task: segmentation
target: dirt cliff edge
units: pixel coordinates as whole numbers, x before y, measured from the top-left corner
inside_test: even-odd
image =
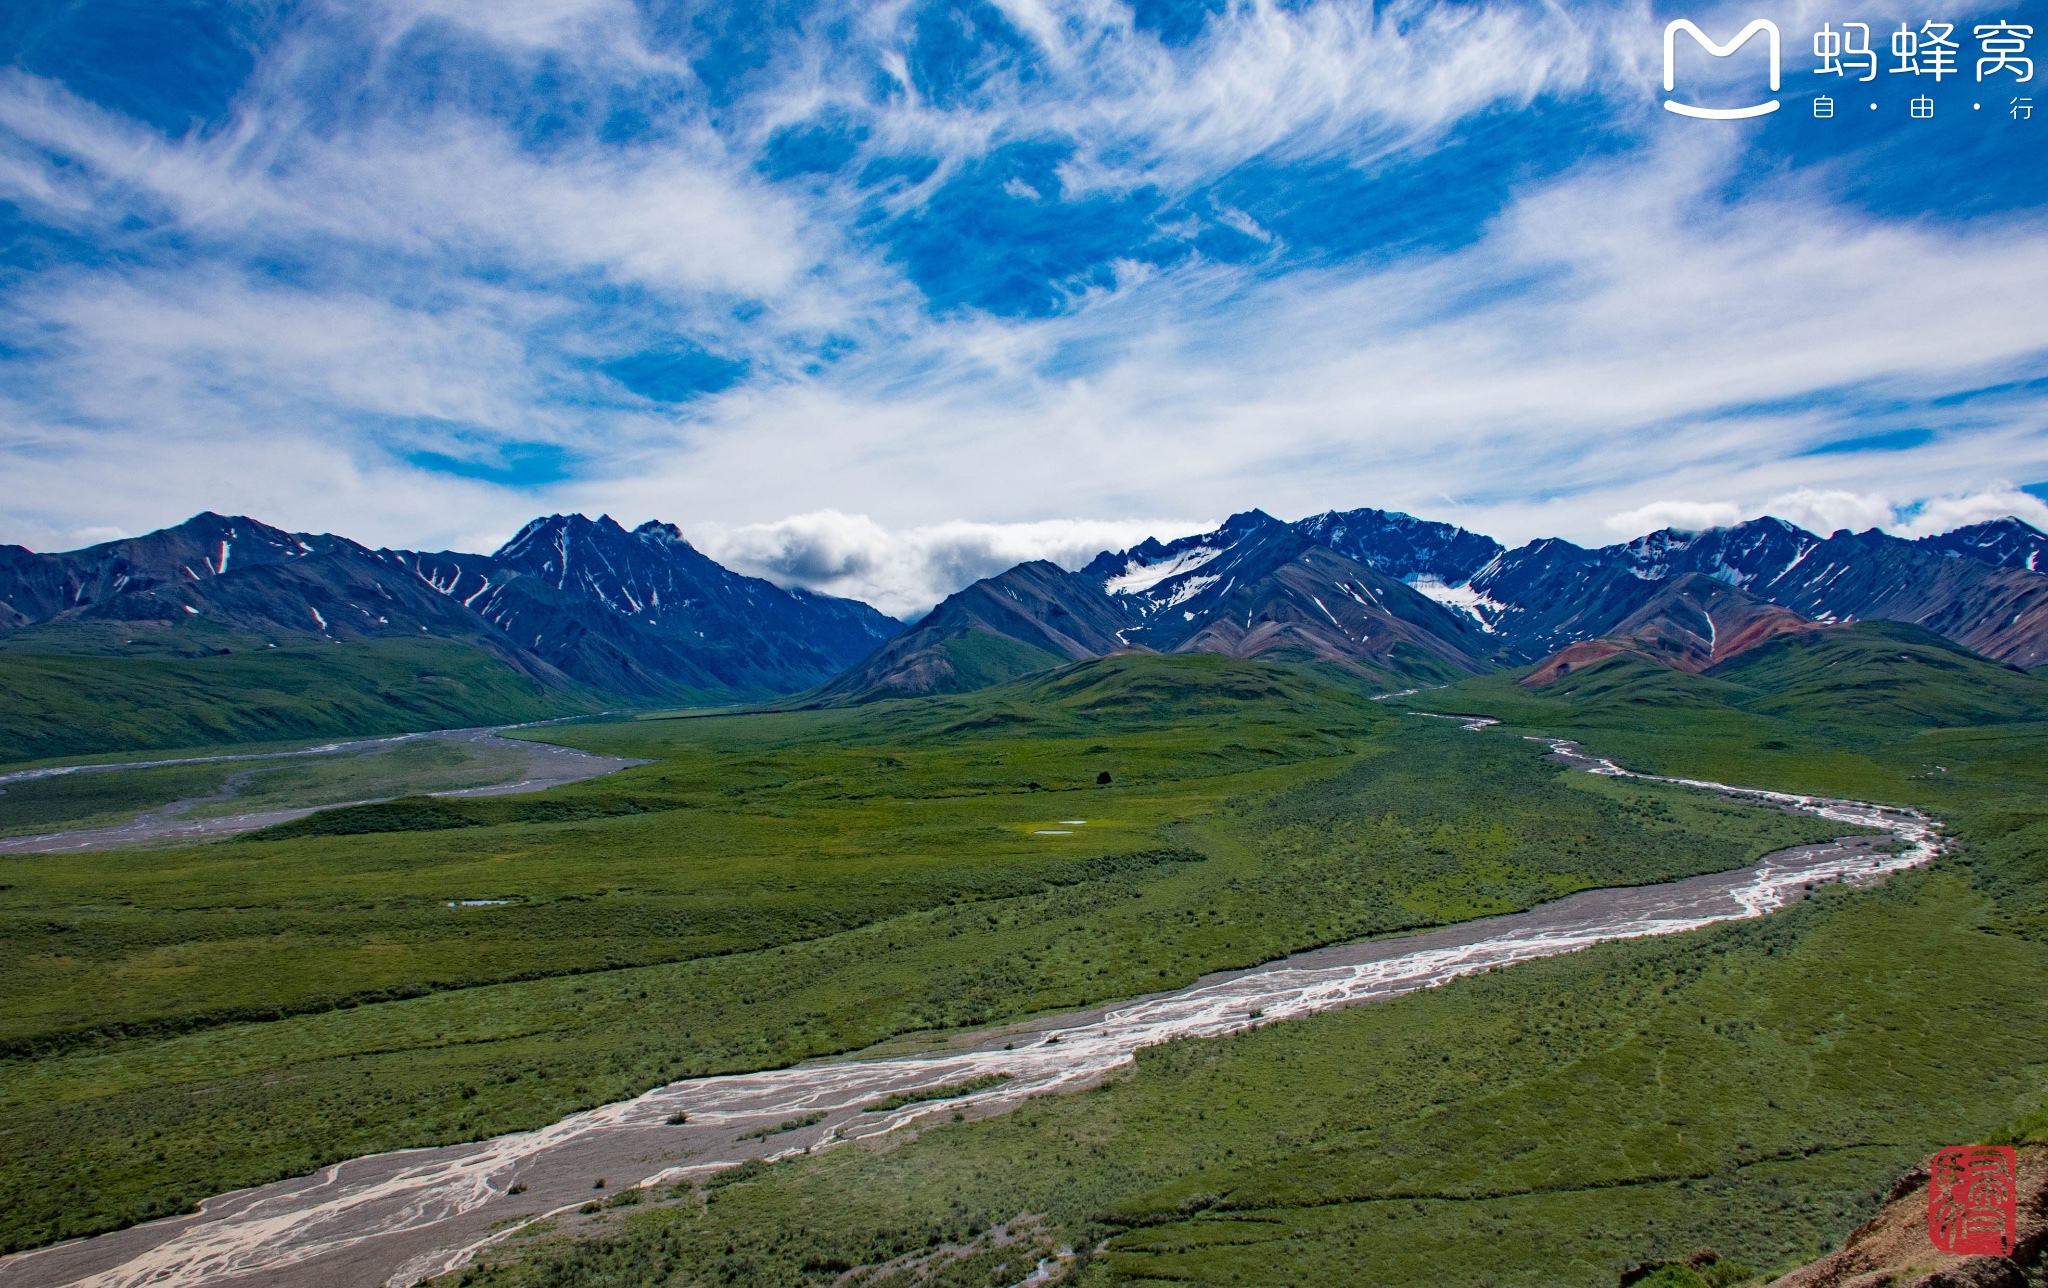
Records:
[[[1838,1251],[1774,1280],[1769,1288],[2026,1288],[2037,1281],[2048,1246],[2048,1146],[2028,1145],[2017,1150],[2018,1207],[2017,1240],[2012,1256],[1957,1256],[1939,1251],[1928,1237],[1927,1191],[1931,1175],[1926,1161],[1899,1180],[1876,1215],[1852,1232]]]

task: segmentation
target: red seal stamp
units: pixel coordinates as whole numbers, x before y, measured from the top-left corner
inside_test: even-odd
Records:
[[[1955,1255],[2011,1255],[2017,1234],[2017,1183],[2015,1150],[2005,1146],[1959,1146],[1943,1149],[1934,1156],[1928,1203],[1928,1236],[1937,1249]]]

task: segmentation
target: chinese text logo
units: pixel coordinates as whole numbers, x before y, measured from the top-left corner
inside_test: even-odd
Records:
[[[2017,81],[2031,81],[2034,71],[2032,58],[2024,57],[2028,40],[2033,36],[2033,27],[2029,25],[2016,25],[2001,21],[1995,24],[1975,26],[1974,31],[1984,55],[1976,61],[1976,79],[1981,82],[1989,74],[2010,70]]]
[[[1968,68],[1957,62],[1961,47],[1953,37],[1957,24],[1927,20],[1916,30],[1904,21],[1890,36],[1890,51],[1897,64],[1887,69],[1890,73],[1932,77],[1938,87],[1944,77],[1958,75]],[[1844,22],[1838,32],[1830,21],[1813,35],[1813,52],[1820,62],[1814,73],[1847,77],[1853,72],[1860,83],[1877,80],[1879,55],[1871,46],[1871,27],[1865,22]],[[2002,21],[1972,27],[1981,55],[1974,61],[1975,79],[1980,82],[2004,72],[2020,83],[2032,80],[2035,66],[2026,51],[2035,28]]]

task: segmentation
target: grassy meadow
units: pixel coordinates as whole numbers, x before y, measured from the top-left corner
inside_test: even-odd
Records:
[[[402,732],[550,718],[598,709],[600,703],[589,693],[547,690],[477,647],[446,639],[386,639],[339,644],[294,642],[278,648],[220,631],[204,636],[205,647],[164,655],[112,656],[81,652],[76,629],[46,643],[31,629],[9,633],[0,651],[0,764],[105,753]],[[181,638],[202,628],[182,625],[173,633]],[[130,633],[150,624],[125,624]]]
[[[1006,1020],[1164,988],[1302,948],[1518,908],[1571,890],[1724,869],[1837,828],[1675,789],[1566,774],[1534,744],[1394,711],[1315,671],[1211,656],[1088,662],[972,695],[839,711],[618,721],[546,730],[547,738],[655,763],[535,798],[465,803],[460,819],[404,801],[230,842],[144,852],[0,856],[0,1243],[16,1248],[179,1210],[201,1197],[375,1150],[461,1140],[533,1125],[682,1076],[777,1066],[907,1033]]]
[[[522,1285],[824,1284],[851,1267],[923,1258],[883,1284],[1011,1285],[1063,1246],[1087,1252],[1081,1284],[1614,1285],[1628,1268],[1713,1248],[1728,1282],[1745,1282],[1819,1254],[1871,1212],[1895,1177],[1936,1146],[1980,1137],[2037,1104],[2048,1087],[2048,944],[1986,934],[1988,902],[1956,874],[1925,872],[1873,893],[1826,892],[1778,917],[1665,939],[1623,942],[1464,980],[1428,992],[1209,1041],[1180,1042],[1142,1051],[1131,1074],[1079,1095],[1045,1098],[986,1121],[944,1122],[883,1150],[850,1147],[671,1192],[574,1240],[540,1235],[462,1282]],[[1023,1244],[996,1247],[988,1232],[1005,1223],[1034,1230]]]
[[[2048,1132],[2048,685],[1886,626],[1759,653],[1715,678],[1687,676],[1617,658],[1533,694],[1496,675],[1409,699],[1418,709],[1493,713],[1510,723],[1442,747],[1527,747],[1519,733],[1565,734],[1637,768],[1914,804],[1941,814],[1957,842],[1944,860],[1873,889],[1826,888],[1777,916],[1530,963],[1391,1001],[1142,1052],[1132,1073],[1085,1094],[1042,1099],[987,1121],[933,1121],[913,1139],[839,1150],[676,1188],[634,1209],[516,1243],[460,1279],[496,1285],[826,1284],[854,1266],[886,1267],[863,1284],[1009,1285],[1063,1246],[1081,1251],[1069,1274],[1080,1284],[1247,1284],[1614,1285],[1628,1269],[1712,1248],[1711,1284],[1754,1283],[1828,1250],[1874,1209],[1896,1176],[1939,1145]]]

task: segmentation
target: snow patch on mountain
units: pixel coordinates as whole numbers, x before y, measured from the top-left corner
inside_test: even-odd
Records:
[[[1404,579],[1405,583],[1422,595],[1444,606],[1468,615],[1487,633],[1495,633],[1494,621],[1508,611],[1508,606],[1472,588],[1469,583],[1450,585],[1431,575],[1417,574]]]
[[[1194,598],[1222,579],[1215,575],[1199,575],[1190,577],[1172,591],[1171,595],[1157,606],[1161,609],[1171,608]]]
[[[1199,546],[1173,554],[1170,558],[1149,565],[1137,558],[1130,559],[1123,573],[1108,578],[1104,584],[1105,592],[1111,594],[1142,594],[1164,581],[1203,566],[1224,553],[1222,549]],[[1187,594],[1179,594],[1167,604],[1182,602]],[[1215,577],[1205,579],[1204,584],[1214,583]]]

